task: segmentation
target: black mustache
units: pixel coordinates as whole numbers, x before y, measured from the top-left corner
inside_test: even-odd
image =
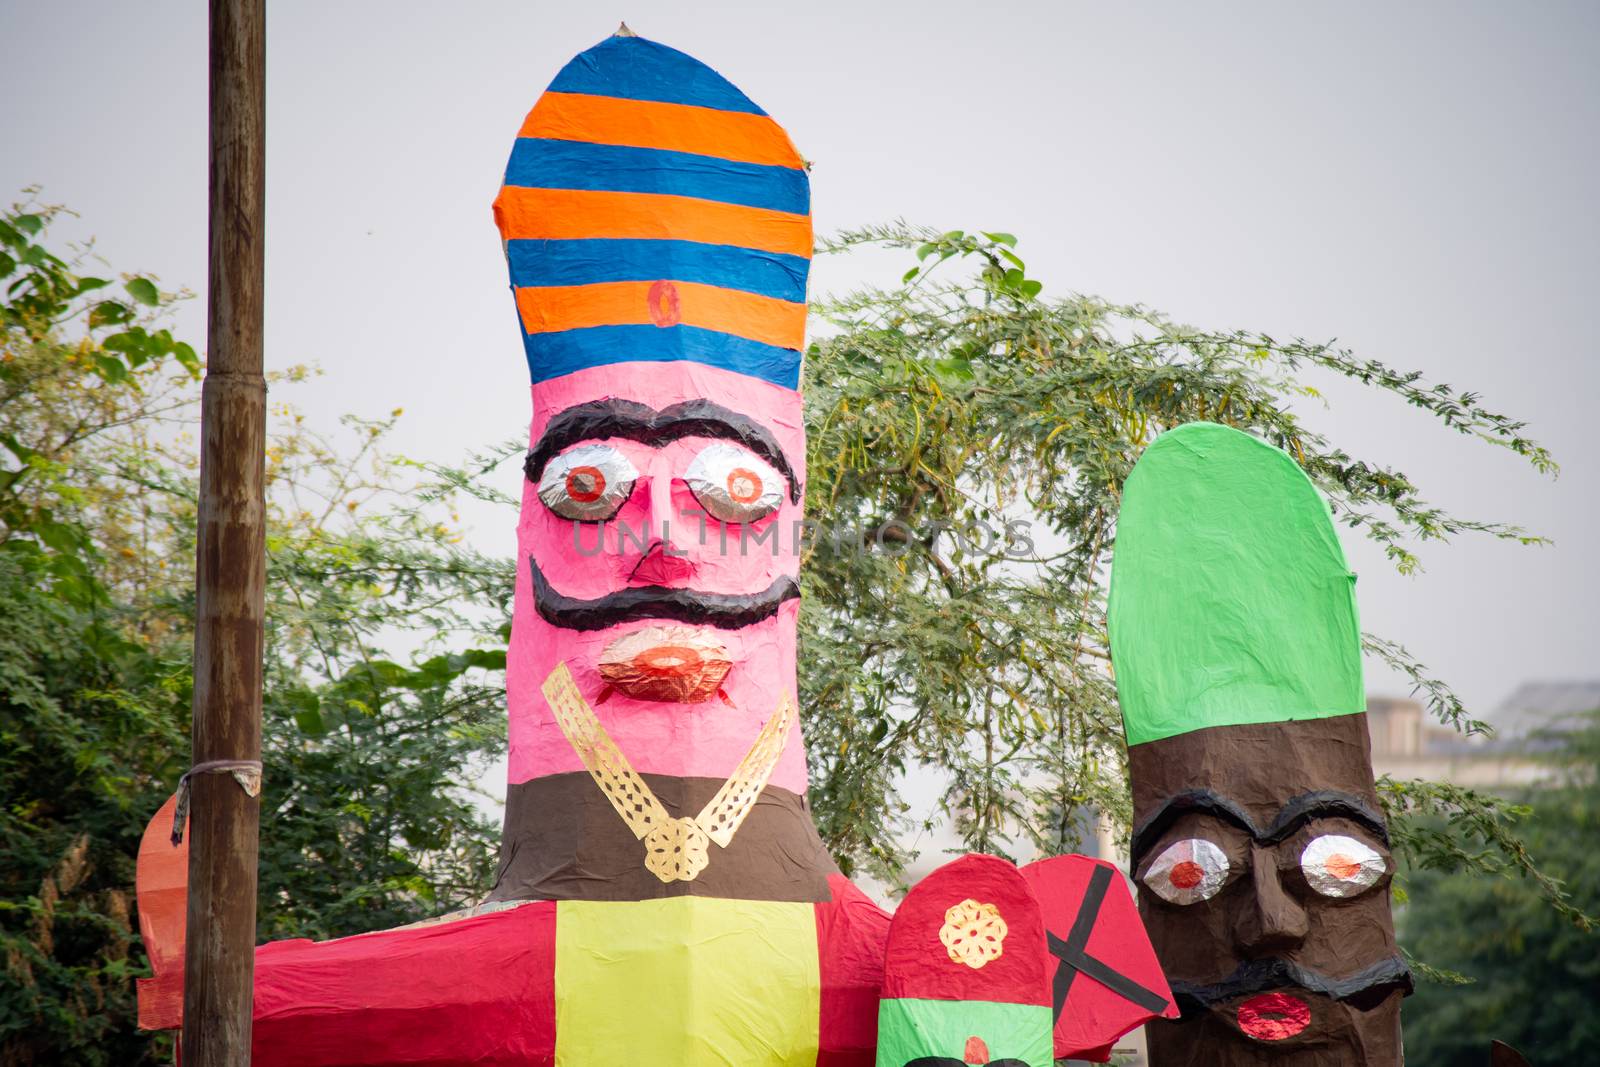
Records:
[[[1217,1003],[1244,995],[1278,990],[1291,991],[1299,989],[1344,1001],[1360,998],[1364,993],[1402,988],[1408,995],[1412,990],[1412,978],[1409,969],[1402,957],[1393,955],[1345,979],[1335,979],[1281,958],[1256,959],[1243,963],[1226,978],[1214,984],[1200,985],[1174,980],[1169,985],[1177,1002],[1186,1014],[1192,1010],[1208,1008]]]
[[[569,597],[554,590],[530,554],[529,561],[536,610],[547,622],[571,630],[596,630],[640,619],[662,619],[734,630],[774,616],[783,602],[801,597],[797,581],[788,575],[778,577],[765,591],[752,594],[725,594],[656,586],[623,589],[592,600]]]

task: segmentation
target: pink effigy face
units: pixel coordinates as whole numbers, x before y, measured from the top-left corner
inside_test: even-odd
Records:
[[[799,393],[752,377],[690,362],[631,362],[585,369],[534,385],[529,457],[518,529],[519,563],[508,665],[510,783],[586,768],[554,719],[540,685],[563,662],[611,738],[636,771],[683,777],[727,778],[786,696],[794,700],[798,598],[796,546],[803,501],[804,433]],[[803,746],[793,730],[769,783],[801,794],[807,787]]]

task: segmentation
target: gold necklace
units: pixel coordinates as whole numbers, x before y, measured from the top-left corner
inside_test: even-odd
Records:
[[[726,849],[754,805],[776,766],[795,716],[787,693],[735,770],[705,807],[693,818],[672,817],[605,730],[593,710],[580,693],[565,663],[559,663],[543,683],[542,690],[565,737],[620,817],[646,846],[645,866],[663,882],[692,881],[709,864],[708,841]]]

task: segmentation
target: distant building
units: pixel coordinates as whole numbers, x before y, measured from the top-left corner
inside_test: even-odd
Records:
[[[1540,749],[1547,749],[1553,742],[1534,737],[1541,730],[1557,730],[1577,716],[1600,707],[1600,679],[1577,681],[1524,683],[1484,718],[1496,731],[1493,738],[1468,737],[1431,719],[1419,701],[1405,698],[1368,697],[1368,720],[1375,772],[1399,779],[1421,778],[1480,788],[1513,788],[1535,784],[1550,777],[1551,769],[1537,758]]]
[[[1494,723],[1501,734],[1510,737],[1524,738],[1540,730],[1559,730],[1572,724],[1575,719],[1600,708],[1600,678],[1592,680],[1524,682],[1494,711]]]

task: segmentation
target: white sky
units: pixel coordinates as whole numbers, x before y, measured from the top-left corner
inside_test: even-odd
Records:
[[[1362,353],[1482,392],[1495,407],[1527,419],[1564,466],[1560,480],[1543,479],[1512,457],[1441,430],[1398,403],[1344,388],[1312,420],[1354,453],[1401,465],[1435,501],[1468,516],[1515,520],[1558,542],[1537,550],[1473,540],[1427,551],[1425,575],[1402,579],[1375,552],[1349,539],[1367,628],[1406,642],[1483,713],[1523,679],[1596,676],[1596,527],[1600,456],[1588,435],[1600,385],[1589,313],[1597,288],[1600,5],[1587,4],[1011,4],[932,3],[640,4],[272,2],[268,33],[268,365],[319,362],[327,376],[284,395],[326,425],[340,413],[406,409],[400,446],[411,455],[454,460],[470,447],[526,432],[526,372],[489,207],[520,119],[559,66],[626,20],[638,32],[694,54],[726,75],[784,124],[810,160],[818,231],[901,216],[943,228],[1008,229],[1048,293],[1080,290],[1153,305],[1195,325],[1339,339]],[[206,278],[206,5],[0,1],[7,60],[0,72],[0,197],[33,182],[84,217],[61,234],[94,235],[110,263],[201,291]],[[868,265],[823,262],[814,285],[854,283]],[[510,519],[475,531],[485,550],[511,554]],[[197,300],[183,313],[184,336],[203,340],[204,310]],[[1399,693],[1397,680],[1374,670],[1370,690]],[[887,282],[904,266],[878,263]]]

